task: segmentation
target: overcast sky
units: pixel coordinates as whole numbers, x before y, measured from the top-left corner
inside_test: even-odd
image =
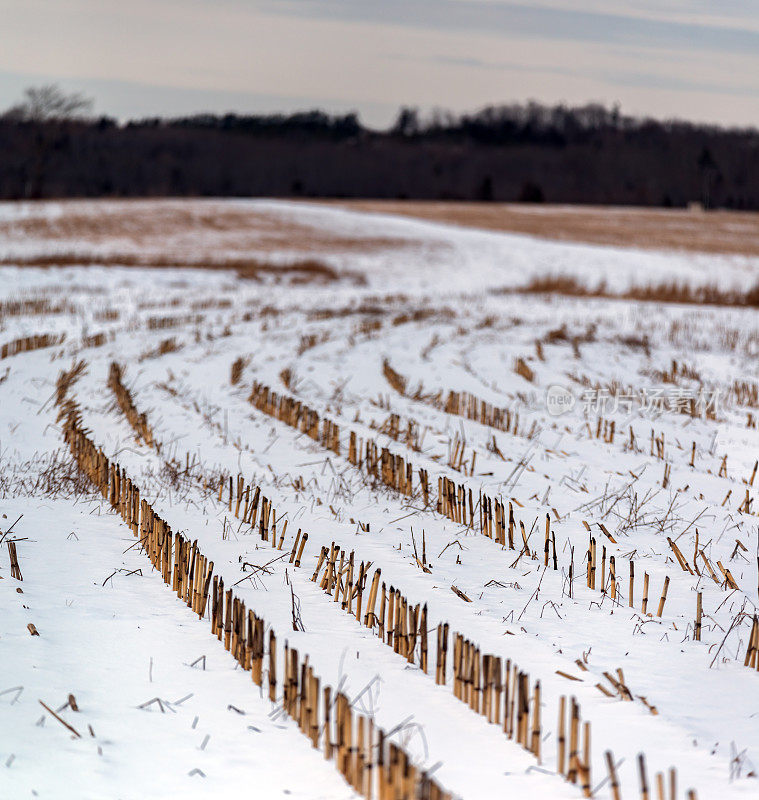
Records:
[[[366,123],[377,126],[390,124],[400,104],[470,111],[487,104],[533,99],[550,103],[620,102],[624,112],[759,126],[759,0],[463,0],[46,0],[0,0],[0,110],[19,100],[24,87],[55,81],[65,89],[83,91],[95,100],[95,110],[122,118],[201,111],[269,112],[321,107],[331,111],[358,110]]]

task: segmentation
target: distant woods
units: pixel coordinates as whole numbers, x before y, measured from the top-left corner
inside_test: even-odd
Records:
[[[204,114],[172,119],[152,118],[120,123],[109,117],[89,117],[90,101],[50,86],[27,90],[24,100],[0,116],[0,199],[60,197],[241,196],[420,199],[617,204],[682,207],[697,201],[707,208],[759,209],[759,132],[680,122],[634,118],[597,104],[575,107],[516,104],[486,108],[471,114],[435,113],[425,117],[413,108],[402,108],[388,131],[364,128],[357,114],[332,115],[319,111],[272,115]]]

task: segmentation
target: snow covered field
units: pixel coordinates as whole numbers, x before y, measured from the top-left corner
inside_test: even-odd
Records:
[[[245,791],[261,797],[348,798],[356,793],[198,620],[163,583],[126,526],[70,463],[53,401],[58,373],[84,358],[87,372],[70,388],[92,440],[126,469],[157,512],[213,560],[216,575],[304,655],[325,683],[339,688],[457,798],[582,797],[582,786],[559,775],[559,701],[575,697],[590,728],[590,787],[594,798],[614,797],[605,753],[612,753],[622,798],[641,797],[638,755],[644,753],[650,797],[657,797],[659,772],[668,798],[755,798],[759,793],[759,673],[746,662],[758,596],[759,320],[755,309],[541,295],[515,291],[536,277],[569,276],[616,289],[668,281],[745,292],[759,281],[759,259],[556,243],[316,205],[257,201],[137,202],[0,205],[0,346],[41,334],[66,335],[60,342],[0,358],[0,798],[220,797]],[[487,653],[514,662],[540,685],[540,758],[455,697],[450,641],[446,685],[435,684],[436,630],[444,621]],[[332,602],[312,579],[322,547],[334,543],[372,565],[413,604],[427,604],[431,667],[426,674]],[[215,494],[216,480],[241,477],[272,501],[287,555],[300,528],[309,535],[297,569]],[[303,403],[340,426],[339,454],[250,404],[254,380]],[[350,431],[401,456],[413,467],[412,495],[396,492],[348,461]],[[138,440],[106,381],[115,360],[159,447]],[[441,475],[472,491],[474,520],[456,523],[436,510]],[[513,548],[482,534],[481,495],[514,508]],[[509,424],[491,426],[451,411],[450,392],[466,393],[510,413]],[[12,577],[6,541],[14,541],[23,580]],[[589,536],[596,542],[595,588],[588,587]],[[430,501],[425,506],[418,470],[429,473]],[[304,630],[292,630],[295,597]],[[703,605],[699,641],[695,631],[698,597]]]

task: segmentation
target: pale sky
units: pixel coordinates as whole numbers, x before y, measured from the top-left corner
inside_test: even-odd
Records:
[[[55,82],[68,91],[80,90],[95,100],[95,112],[126,118],[207,111],[284,112],[319,107],[332,112],[358,111],[366,125],[387,126],[401,105],[464,111],[488,105],[533,99],[547,103],[619,102],[624,112],[759,127],[759,0],[478,0],[91,0],[0,0],[0,110],[18,101],[25,86]]]

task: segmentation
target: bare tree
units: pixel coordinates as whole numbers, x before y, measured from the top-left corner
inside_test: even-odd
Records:
[[[56,84],[38,86],[25,89],[22,102],[8,109],[0,118],[13,123],[29,126],[29,130],[25,134],[26,146],[28,154],[24,171],[24,196],[35,199],[43,196],[43,187],[48,170],[51,152],[64,137],[70,123],[84,118],[86,113],[92,106],[92,101],[79,93],[66,94]]]
[[[68,120],[84,116],[92,107],[92,100],[79,93],[66,94],[57,85],[52,84],[36,87],[30,87],[25,90],[22,102],[8,109],[3,116],[8,120],[23,122],[48,122]]]

